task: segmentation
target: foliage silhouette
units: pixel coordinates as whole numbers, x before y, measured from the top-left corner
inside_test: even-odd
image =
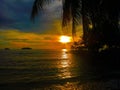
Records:
[[[106,0],[60,0],[58,1],[62,1],[63,5],[63,13],[62,26],[65,27],[68,23],[72,22],[72,34],[74,38],[76,31],[76,26],[79,25],[79,24],[82,18],[83,30],[83,42],[86,47],[88,47],[88,50],[97,51],[105,45],[106,45],[110,48],[114,48],[119,47],[120,49],[120,36],[119,23],[119,19],[120,9],[119,0],[112,1]],[[34,20],[35,16],[38,14],[39,10],[43,10],[43,6],[52,2],[54,2],[54,0],[35,0],[34,5],[33,3],[33,8],[31,16],[31,19]],[[92,27],[89,26],[91,25]]]

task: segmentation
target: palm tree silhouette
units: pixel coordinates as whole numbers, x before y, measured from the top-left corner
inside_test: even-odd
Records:
[[[76,31],[76,25],[78,25],[82,18],[83,28],[83,42],[85,45],[89,50],[93,50],[98,51],[99,48],[106,44],[107,45],[110,47],[120,47],[120,33],[119,26],[118,22],[119,22],[120,9],[119,0],[112,1],[106,0],[61,0],[63,3],[63,16],[62,25],[63,27],[67,25],[71,20],[72,22],[72,34],[74,38]],[[33,3],[33,8],[31,16],[31,19],[34,20],[35,16],[38,14],[39,10],[42,10],[44,5],[44,4],[48,4],[54,1],[55,0],[35,0],[34,5]],[[92,25],[92,27],[89,26]]]
[[[71,20],[72,22],[72,35],[74,40],[74,36],[76,35],[76,23],[77,25],[80,20],[81,20],[80,15],[81,17],[80,12],[80,0],[74,0],[76,1],[70,0],[62,0],[63,4],[63,16],[62,25],[63,27],[67,25]],[[31,16],[31,18],[33,21],[36,15],[37,15],[39,11],[43,9],[44,4],[48,4],[53,1],[55,0],[35,0],[35,2],[34,2]]]

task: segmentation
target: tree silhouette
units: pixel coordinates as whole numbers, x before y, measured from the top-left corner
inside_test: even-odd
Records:
[[[119,21],[119,17],[120,9],[119,0],[112,1],[106,0],[61,0],[63,3],[63,16],[62,25],[63,27],[67,25],[70,22],[72,22],[72,30],[73,36],[75,36],[76,30],[76,24],[77,26],[82,18],[83,28],[83,42],[88,49],[90,50],[97,51],[104,45],[108,45],[110,48],[115,47],[120,47],[120,38]],[[34,5],[33,3],[33,8],[31,16],[32,20],[38,13],[40,9],[41,11],[44,5],[51,2],[55,0],[35,0]],[[92,27],[89,26],[91,25]]]

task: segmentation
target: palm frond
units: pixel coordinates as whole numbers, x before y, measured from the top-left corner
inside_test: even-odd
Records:
[[[64,26],[66,26],[67,23],[70,22],[71,18],[71,5],[72,1],[71,3],[72,0],[63,0],[63,14],[62,19],[63,17],[62,24]]]
[[[75,21],[75,25],[76,24],[79,22],[81,14],[81,0],[74,0],[76,1],[70,0],[63,0],[63,26],[66,26],[68,22],[69,23],[72,19],[73,20]]]
[[[81,18],[80,19],[81,15],[81,11],[82,5],[81,4],[81,0],[75,0],[77,1],[72,1],[72,12],[73,22],[74,20],[75,24],[78,24],[80,22]]]
[[[35,16],[39,13],[40,10],[42,10],[44,5],[47,4],[48,4],[52,1],[54,0],[35,0],[33,6],[31,16],[31,20],[35,21],[34,20]]]
[[[80,22],[81,18],[80,19],[81,15],[81,0],[74,0],[76,1],[70,0],[63,0],[63,17],[62,24],[63,28],[64,26],[68,26],[67,25],[71,20],[72,24],[72,35],[74,41],[74,37],[76,36],[76,25]]]

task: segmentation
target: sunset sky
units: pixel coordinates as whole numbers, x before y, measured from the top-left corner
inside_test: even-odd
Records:
[[[0,48],[4,48],[8,47],[9,48],[14,48],[18,49],[24,47],[31,47],[37,49],[51,49],[56,47],[57,48],[61,48],[63,47],[62,43],[59,42],[59,36],[65,34],[62,30],[61,23],[62,9],[61,11],[62,3],[58,0],[56,0],[52,3],[46,6],[45,5],[44,12],[40,12],[38,16],[35,19],[35,23],[33,23],[30,19],[30,18],[32,7],[34,0],[0,0]],[[67,30],[67,34],[70,35],[71,31]]]

